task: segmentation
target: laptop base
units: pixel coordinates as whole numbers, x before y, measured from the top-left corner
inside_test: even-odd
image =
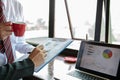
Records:
[[[91,75],[81,71],[74,70],[70,72],[67,74],[67,75],[78,78],[78,79],[85,80],[106,80],[108,79],[101,78],[97,76],[93,76],[91,73]]]

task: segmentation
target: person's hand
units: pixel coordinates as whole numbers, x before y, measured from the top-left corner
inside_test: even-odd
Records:
[[[39,48],[40,52],[42,49],[42,53],[43,51],[45,58],[47,55],[45,49],[44,51],[44,46],[42,45],[38,45],[37,48]]]
[[[12,23],[10,22],[6,22],[4,23],[0,23],[0,38],[1,40],[5,40],[8,36],[12,34],[12,25],[11,27]]]
[[[42,64],[43,63],[44,63],[45,56],[46,56],[45,52],[42,47],[36,47],[31,53],[29,56],[29,57],[33,62],[35,66],[36,67]]]

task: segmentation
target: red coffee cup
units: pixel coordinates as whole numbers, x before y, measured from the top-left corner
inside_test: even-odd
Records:
[[[12,28],[15,35],[16,36],[20,37],[24,35],[25,31],[26,24],[23,22],[16,22],[12,23]]]

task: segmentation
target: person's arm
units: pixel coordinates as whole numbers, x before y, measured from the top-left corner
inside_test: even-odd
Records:
[[[19,61],[11,64],[7,64],[3,66],[0,67],[0,80],[16,80],[23,77],[30,76],[33,74],[35,66],[36,67],[37,67],[43,63],[44,63],[44,60],[46,55],[44,49],[43,51],[43,47],[39,46],[35,48],[30,54],[28,58],[22,61]]]
[[[31,52],[32,52],[35,47],[32,45],[27,43],[24,37],[25,36],[19,37],[15,37],[17,36],[12,35],[11,40],[12,44],[15,44],[15,50],[19,51],[18,52],[26,54],[26,53]]]
[[[31,59],[27,58],[29,59],[26,59],[22,61],[16,62],[12,64],[7,64],[3,66],[0,67],[0,80],[15,80],[23,77],[32,75],[34,71],[34,64]]]

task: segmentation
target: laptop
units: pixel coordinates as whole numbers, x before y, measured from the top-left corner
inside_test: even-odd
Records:
[[[64,79],[62,78],[59,80],[69,80],[67,79],[74,80],[120,80],[120,45],[110,44],[105,43],[101,42],[89,41],[82,41],[80,47],[79,52],[78,50],[77,61],[75,66],[75,70],[70,71],[65,77],[64,75]]]

